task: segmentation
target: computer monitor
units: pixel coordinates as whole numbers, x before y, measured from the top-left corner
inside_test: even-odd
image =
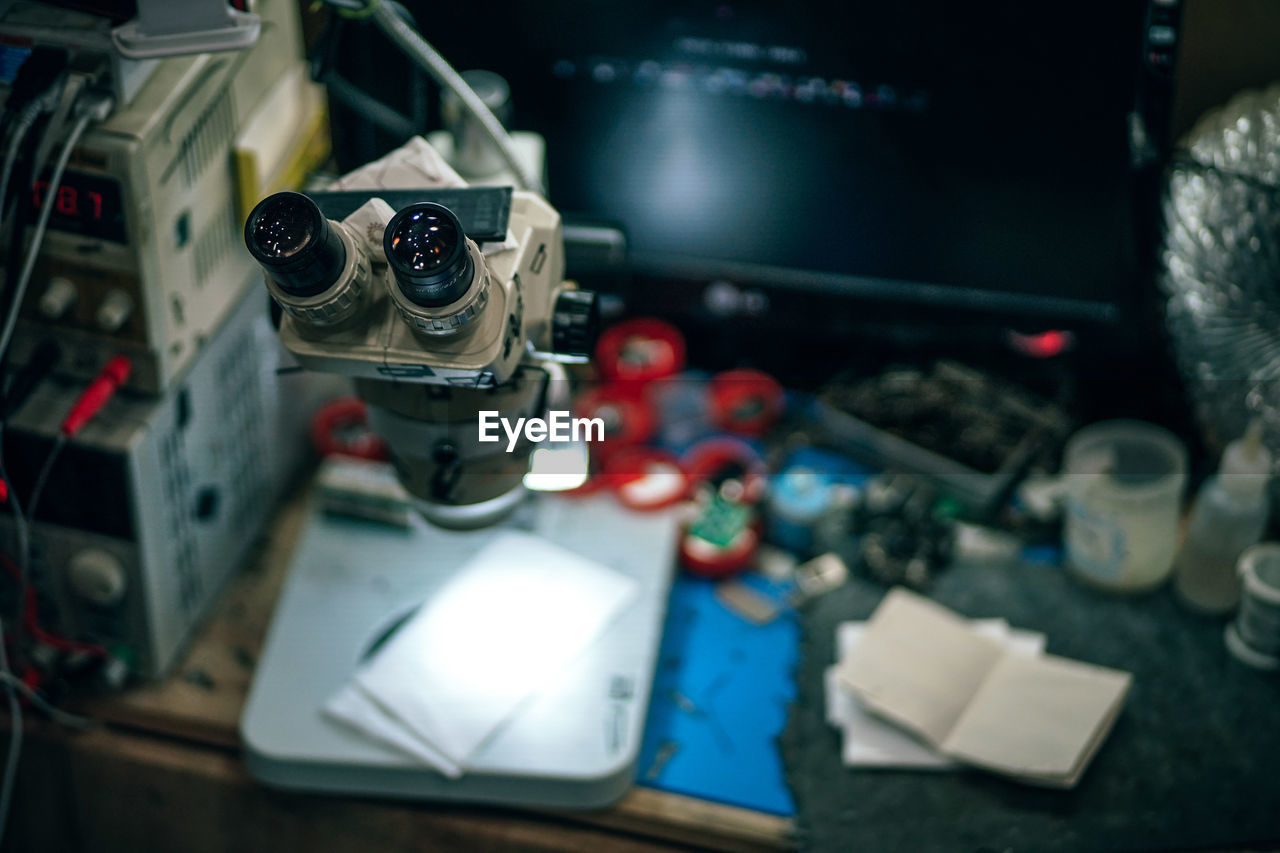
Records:
[[[618,223],[627,234],[631,269],[642,276],[729,281],[1029,318],[1051,323],[1114,323],[1143,273],[1141,215],[1155,200],[1136,177],[1137,141],[1156,135],[1144,122],[1142,92],[1153,11],[1173,4],[1140,0],[1097,0],[1068,4],[1014,0],[866,2],[607,2],[550,0],[535,4],[408,4],[427,37],[460,69],[483,67],[502,73],[511,84],[516,127],[540,132],[547,139],[550,199],[567,215]]]

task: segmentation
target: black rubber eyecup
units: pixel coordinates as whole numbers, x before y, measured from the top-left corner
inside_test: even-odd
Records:
[[[435,203],[421,202],[402,209],[392,218],[384,232],[384,252],[401,293],[412,303],[425,307],[441,307],[457,301],[463,297],[471,285],[475,272],[473,260],[467,246],[466,236],[458,219],[448,208]]]
[[[268,197],[257,204],[247,218],[244,230],[245,243],[250,253],[282,290],[297,297],[309,297],[324,292],[338,280],[346,264],[346,249],[340,237],[312,199],[305,195],[293,192],[279,192]]]

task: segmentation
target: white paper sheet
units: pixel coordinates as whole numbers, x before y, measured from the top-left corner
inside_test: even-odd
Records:
[[[330,698],[322,710],[327,716],[440,771],[444,775],[450,778],[459,778],[462,774],[462,769],[389,715],[351,681]]]
[[[486,546],[402,627],[373,659],[360,667],[350,684],[329,701],[325,710],[384,742],[393,742],[420,758],[425,754],[404,743],[405,734],[444,760],[431,763],[445,771],[450,764],[464,771],[468,760],[536,691],[556,679],[608,625],[637,591],[634,580],[531,534],[512,531],[503,534]],[[370,706],[346,694],[354,688],[381,713],[370,713]],[[352,720],[352,710],[370,720],[366,726]],[[389,736],[387,726],[405,730]]]

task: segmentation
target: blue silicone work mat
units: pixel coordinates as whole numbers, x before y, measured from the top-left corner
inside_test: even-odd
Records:
[[[679,574],[673,584],[637,772],[637,784],[787,817],[794,815],[794,803],[787,785],[777,739],[786,726],[789,707],[796,695],[795,674],[799,664],[800,630],[796,612],[784,603],[792,588],[748,571],[738,579],[781,605],[779,617],[763,627],[749,623],[716,600],[714,582]],[[870,473],[866,467],[826,451],[808,448],[792,452],[783,468],[799,464],[845,482],[862,484]]]
[[[776,739],[786,725],[788,707],[796,693],[794,675],[799,649],[799,626],[794,612],[787,607],[769,625],[755,626],[724,607],[716,598],[714,582],[681,575],[673,585],[637,772],[639,785],[790,817],[795,812]],[[744,574],[742,581],[780,601],[785,590],[762,577]]]

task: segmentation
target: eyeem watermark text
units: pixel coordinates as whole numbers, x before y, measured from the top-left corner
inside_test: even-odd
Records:
[[[506,452],[512,452],[522,436],[531,443],[554,442],[604,441],[604,420],[600,418],[574,418],[569,411],[549,411],[547,418],[517,418],[513,424],[509,419],[500,416],[499,411],[478,411],[478,439],[481,443],[502,441],[499,429],[507,436]]]

